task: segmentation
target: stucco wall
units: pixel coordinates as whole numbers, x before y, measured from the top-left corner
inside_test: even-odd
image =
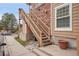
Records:
[[[21,19],[22,21],[22,25],[21,29],[22,29],[20,33],[20,39],[24,41],[26,41],[26,37],[27,31],[27,25],[23,19]]]
[[[34,40],[35,38],[35,37],[31,31],[31,30],[25,21],[22,19],[22,26],[20,34],[20,39],[24,41],[29,40]]]

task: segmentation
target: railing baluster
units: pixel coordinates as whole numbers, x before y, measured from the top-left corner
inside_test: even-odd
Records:
[[[48,35],[49,35],[49,27],[46,26],[48,25],[44,25],[46,24],[42,22],[40,18],[36,16],[33,10],[31,12],[32,16],[33,14],[36,18],[37,19],[38,19],[39,24],[42,28],[44,32]]]

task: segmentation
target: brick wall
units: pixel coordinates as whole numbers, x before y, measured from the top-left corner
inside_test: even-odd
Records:
[[[42,20],[49,28],[50,26],[50,18],[51,14],[50,11],[51,11],[50,7],[51,9],[50,5],[52,4],[46,3],[44,4],[43,4],[37,8],[33,10],[36,12],[34,13],[38,16],[37,17],[41,18],[39,19]],[[38,4],[33,4],[33,7],[36,5]]]

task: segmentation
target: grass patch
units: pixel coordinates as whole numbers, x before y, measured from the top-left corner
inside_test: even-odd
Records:
[[[21,45],[26,46],[29,42],[28,41],[24,41],[19,38],[20,37],[15,37],[16,41],[18,41]]]

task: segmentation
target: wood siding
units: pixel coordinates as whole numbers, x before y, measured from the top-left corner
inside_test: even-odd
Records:
[[[75,3],[77,4],[72,4],[72,31],[56,31],[53,29],[55,29],[53,25],[54,25],[55,21],[55,9],[54,8],[60,5],[61,5],[63,4],[54,3],[56,4],[52,4],[52,9],[53,7],[52,11],[53,9],[52,14],[52,22],[53,22],[51,26],[53,26],[52,32],[53,30],[52,34],[52,35],[57,36],[70,38],[75,38],[76,40],[76,36],[79,31],[79,4]]]

